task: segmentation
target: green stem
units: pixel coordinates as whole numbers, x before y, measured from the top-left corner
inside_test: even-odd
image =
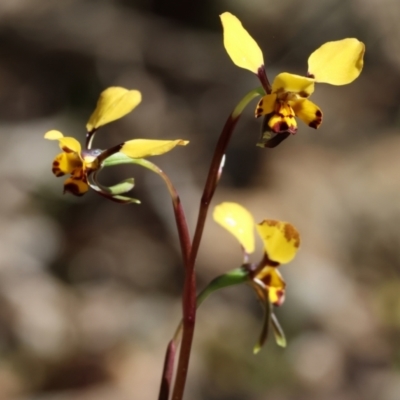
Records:
[[[183,333],[182,342],[172,400],[182,400],[186,382],[195,325],[196,311],[196,285],[195,264],[209,207],[211,201],[217,185],[220,174],[220,166],[235,127],[243,111],[250,101],[264,93],[263,88],[258,88],[248,93],[238,104],[228,118],[222,131],[216,146],[201,200],[197,223],[185,277],[183,295]]]

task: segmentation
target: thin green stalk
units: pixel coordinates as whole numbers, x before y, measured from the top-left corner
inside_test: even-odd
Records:
[[[173,393],[172,400],[182,400],[185,387],[194,332],[196,315],[196,285],[195,264],[209,207],[211,201],[217,185],[220,174],[220,165],[236,125],[243,111],[250,101],[264,93],[263,88],[258,88],[248,93],[238,104],[228,118],[222,131],[216,146],[201,200],[198,218],[188,264],[185,277],[183,295],[183,333],[176,378]]]

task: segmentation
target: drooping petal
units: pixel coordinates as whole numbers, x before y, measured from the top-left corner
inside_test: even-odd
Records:
[[[295,119],[295,114],[293,110],[290,105],[286,102],[277,102],[275,106],[275,111],[270,117],[268,121],[268,125],[272,131],[272,132],[281,134],[287,132],[293,134],[297,133],[297,123]]]
[[[272,84],[272,93],[280,93],[289,92],[294,93],[302,97],[309,97],[314,91],[314,80],[310,78],[288,73],[281,73],[276,76]]]
[[[311,54],[308,60],[308,76],[314,78],[316,82],[327,83],[334,85],[344,85],[349,83],[356,79],[361,73],[363,66],[363,58],[365,50],[365,45],[361,42],[354,38],[348,38],[343,40],[328,42],[323,45]]]
[[[274,110],[277,97],[277,95],[275,94],[268,94],[263,97],[262,98],[257,105],[255,112],[255,117],[257,118],[263,115],[269,114],[270,113]]]
[[[297,99],[289,102],[290,106],[291,105],[296,116],[300,118],[304,123],[313,128],[317,129],[321,125],[322,121],[322,112],[320,108],[314,103],[307,99]]]
[[[139,139],[136,139],[125,142],[121,147],[120,152],[132,158],[144,158],[150,156],[160,155],[170,151],[178,145],[182,146],[186,146],[189,142],[181,139],[177,140],[155,140]]]
[[[81,168],[76,168],[73,172],[70,178],[67,179],[64,183],[64,193],[68,192],[76,196],[81,196],[85,194],[88,190],[89,186],[87,182],[87,178],[84,172]]]
[[[228,202],[224,202],[214,208],[213,216],[214,220],[231,233],[241,244],[247,254],[253,253],[255,248],[254,229],[254,219],[250,212],[242,206],[236,203]]]
[[[285,294],[285,290],[286,284],[282,276],[276,267],[265,266],[261,271],[257,273],[256,278],[257,280],[262,281],[264,285],[268,288],[269,301],[276,306],[280,306],[284,302]]]
[[[290,224],[285,222],[272,220],[264,220],[264,221],[256,225],[256,229],[264,243],[264,247],[268,257],[272,260],[282,264],[290,262],[296,254],[300,244],[300,236],[297,230]]]
[[[72,172],[77,168],[82,167],[82,162],[79,156],[75,153],[70,153],[62,152],[56,156],[53,162],[52,167],[52,171],[55,176],[59,177]]]
[[[130,90],[120,87],[110,87],[102,92],[97,103],[96,108],[92,114],[86,126],[88,133],[108,123],[121,118],[131,112],[141,101],[141,93],[136,90]]]
[[[264,64],[262,51],[261,50],[256,42],[244,28],[237,17],[228,12],[226,12],[220,15],[223,28],[224,46],[233,63],[239,67],[249,70],[254,73],[257,74],[260,67]]]

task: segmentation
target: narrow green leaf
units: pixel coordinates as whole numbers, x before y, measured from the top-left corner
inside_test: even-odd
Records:
[[[222,288],[239,284],[243,283],[247,281],[249,272],[244,268],[241,267],[230,271],[216,278],[208,284],[206,288],[201,291],[197,297],[197,307],[199,307],[202,302],[213,292],[217,290]]]

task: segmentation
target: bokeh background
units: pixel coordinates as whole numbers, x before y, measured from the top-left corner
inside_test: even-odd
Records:
[[[170,175],[181,195],[191,229],[195,223],[200,195],[216,140],[229,113],[245,93],[259,85],[254,75],[233,65],[223,49],[219,14],[227,10],[237,15],[262,47],[270,78],[282,71],[305,74],[308,55],[326,41],[355,36],[366,43],[365,69],[359,79],[345,87],[319,85],[312,99],[324,110],[324,123],[317,132],[299,123],[299,132],[274,150],[257,148],[261,122],[254,119],[252,106],[247,109],[230,144],[224,175],[214,201],[241,201],[259,221],[265,218],[289,220],[302,233],[302,247],[295,261],[281,269],[288,283],[286,303],[276,312],[288,336],[288,348],[282,351],[272,340],[256,357],[251,353],[261,326],[262,310],[249,286],[226,289],[206,301],[199,312],[186,396],[187,400],[400,400],[400,108],[400,3],[396,0],[282,0],[278,1],[258,0],[136,0],[0,0],[0,398],[14,400],[95,400],[156,399],[165,347],[179,320],[183,274],[170,200],[161,179],[133,166],[104,171],[104,183],[114,183],[132,175],[137,180],[133,195],[143,200],[141,205],[120,206],[90,192],[82,198],[62,194],[62,180],[51,174],[51,161],[58,152],[56,143],[43,140],[43,133],[54,128],[84,141],[86,122],[101,91],[112,84],[143,91],[143,102],[132,114],[100,130],[95,144],[102,149],[131,138],[189,138],[191,144],[154,160]],[[234,240],[209,218],[197,265],[200,286],[241,262],[240,250]]]

